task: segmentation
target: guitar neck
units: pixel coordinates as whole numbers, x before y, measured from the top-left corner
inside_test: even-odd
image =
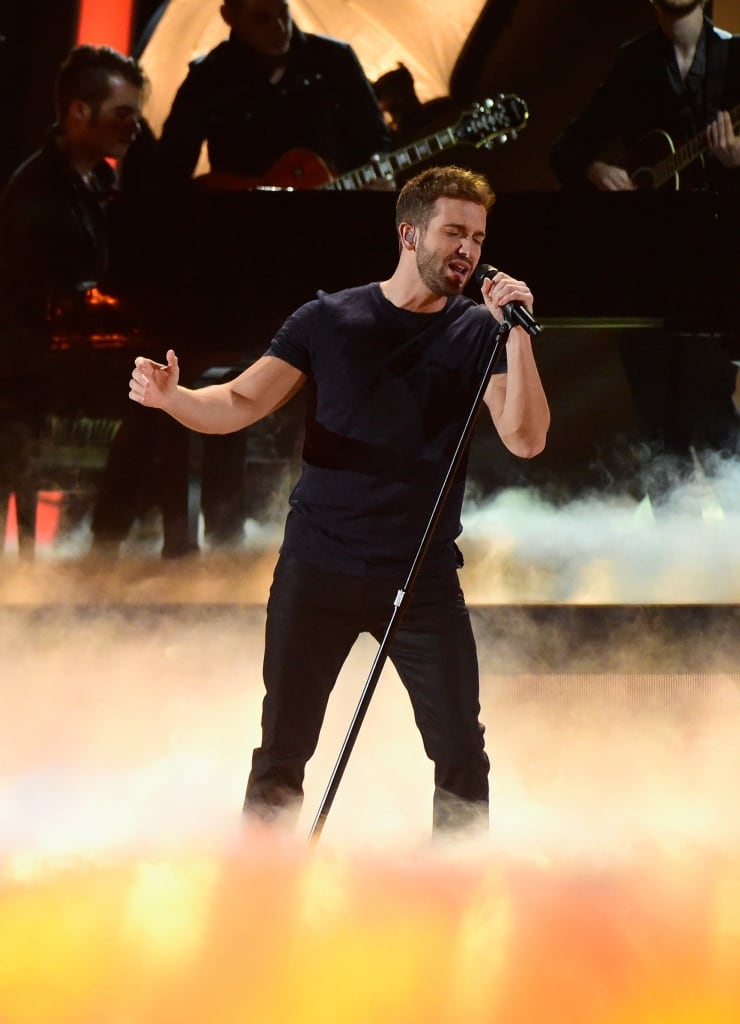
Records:
[[[396,175],[460,143],[451,126],[417,141],[411,145],[386,154],[379,154],[373,161],[339,176],[321,187],[327,190],[360,190],[379,181],[393,181]]]
[[[664,184],[702,155],[709,147],[706,128],[686,142],[676,150],[654,165],[652,172],[654,187],[658,188]],[[737,128],[740,123],[740,104],[730,111],[730,115],[733,127]]]

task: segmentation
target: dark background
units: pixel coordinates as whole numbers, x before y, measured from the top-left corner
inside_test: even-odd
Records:
[[[519,139],[489,152],[467,149],[465,162],[487,173],[498,195],[484,259],[528,280],[537,296],[537,313],[547,328],[537,353],[553,409],[553,426],[546,456],[538,460],[539,484],[568,478],[572,486],[602,487],[623,470],[621,439],[632,440],[635,424],[620,359],[622,345],[651,345],[655,331],[649,322],[680,310],[699,313],[702,326],[723,329],[726,312],[716,300],[709,309],[718,323],[709,323],[702,294],[693,294],[710,273],[717,296],[737,296],[737,287],[716,287],[725,254],[737,245],[739,208],[726,197],[722,209],[712,207],[716,197],[698,193],[599,195],[574,200],[560,193],[547,165],[553,139],[603,76],[621,42],[655,24],[648,0],[490,0],[458,61],[451,79],[451,94],[460,104],[501,91],[517,93],[527,101],[531,120]],[[331,291],[366,280],[382,279],[394,263],[393,194],[313,193],[189,197],[186,218],[177,195],[168,202],[117,202],[112,209],[113,288],[130,316],[130,344],[158,359],[171,344],[183,354],[192,378],[207,366],[258,357],[285,316],[321,288]],[[36,147],[52,116],[52,85],[56,68],[74,41],[78,0],[11,0],[0,14],[4,140],[0,184]],[[475,475],[485,489],[494,478],[514,480],[521,469],[489,440],[477,446]],[[102,374],[117,402],[124,404],[130,356],[123,350]],[[133,48],[160,5],[159,0],[138,0],[134,11]],[[674,258],[685,250],[701,254],[702,276]],[[346,245],[348,223],[352,226],[352,247]]]
[[[581,104],[608,67],[620,42],[654,24],[648,0],[545,0],[490,0],[463,50],[451,78],[451,94],[463,105],[485,96],[513,92],[525,98],[530,112],[530,123],[515,143],[498,148],[491,154],[471,150],[469,163],[490,174],[496,191],[556,188],[548,168],[546,155],[556,134]],[[74,42],[79,0],[5,0],[0,15],[0,32],[6,39],[0,46],[0,91],[4,142],[0,158],[0,185],[17,165],[36,148],[43,131],[53,118],[52,87],[56,68]],[[135,49],[149,21],[161,5],[161,0],[137,0],[134,8],[132,37]],[[396,64],[395,58],[389,58],[389,69]]]

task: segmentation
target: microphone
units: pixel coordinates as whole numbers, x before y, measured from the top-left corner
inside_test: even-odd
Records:
[[[532,336],[536,336],[542,332],[542,328],[537,322],[521,301],[516,300],[508,303],[502,307],[505,317],[510,324],[516,324],[522,327]],[[475,275],[478,285],[482,286],[484,280],[488,278],[492,279],[500,271],[489,264],[481,264],[476,268]]]

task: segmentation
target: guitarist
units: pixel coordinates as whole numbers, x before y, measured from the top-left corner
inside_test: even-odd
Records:
[[[706,0],[651,0],[657,24],[651,31],[623,45],[608,76],[581,113],[567,127],[551,149],[551,166],[563,186],[588,186],[601,191],[624,191],[638,187],[624,162],[609,153],[608,147],[616,143],[622,152],[629,151],[657,129],[668,134],[676,147],[707,129],[707,152],[700,154],[680,175],[680,188],[740,189],[740,136],[728,112],[740,103],[740,36],[733,36],[715,27],[705,15]],[[666,138],[661,156],[670,152]]]
[[[706,0],[651,0],[657,24],[652,30],[623,46],[609,75],[582,112],[567,127],[551,150],[551,166],[564,186],[614,192],[646,187],[632,178],[627,162],[606,155],[608,144],[617,142],[623,152],[659,129],[668,134],[676,147],[700,133],[704,150],[679,176],[681,189],[740,190],[740,137],[729,112],[740,103],[740,38],[715,28],[705,13]],[[729,357],[725,341],[740,322],[740,310],[727,307],[720,314],[730,334],[707,333],[707,305],[698,294],[694,260],[677,258],[672,266],[666,308],[670,311],[663,334],[649,343],[628,336],[620,341],[620,351],[642,435],[650,455],[667,455],[690,467],[691,449],[740,452],[740,421],[731,397],[737,386],[737,371]],[[718,302],[736,302],[738,275],[737,246],[726,245],[727,254],[705,252],[700,255],[706,270],[711,260]],[[673,480],[676,468],[669,459],[667,481]],[[650,464],[652,481],[657,466]]]
[[[271,180],[271,168],[286,152],[300,148],[313,152],[328,168],[325,178],[351,169],[390,147],[390,135],[370,85],[352,48],[345,42],[300,31],[293,23],[288,0],[225,0],[219,12],[231,30],[229,38],[192,64],[175,98],[153,156],[154,184],[169,185],[191,179],[205,140],[212,172],[251,179],[253,184],[280,185],[285,182]]]

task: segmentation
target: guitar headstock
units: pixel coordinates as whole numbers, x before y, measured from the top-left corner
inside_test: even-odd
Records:
[[[452,129],[457,140],[462,143],[480,147],[492,148],[495,143],[502,143],[515,138],[517,134],[526,124],[529,114],[525,101],[513,94],[499,94],[495,99],[487,98],[476,103],[468,110],[463,113]]]

